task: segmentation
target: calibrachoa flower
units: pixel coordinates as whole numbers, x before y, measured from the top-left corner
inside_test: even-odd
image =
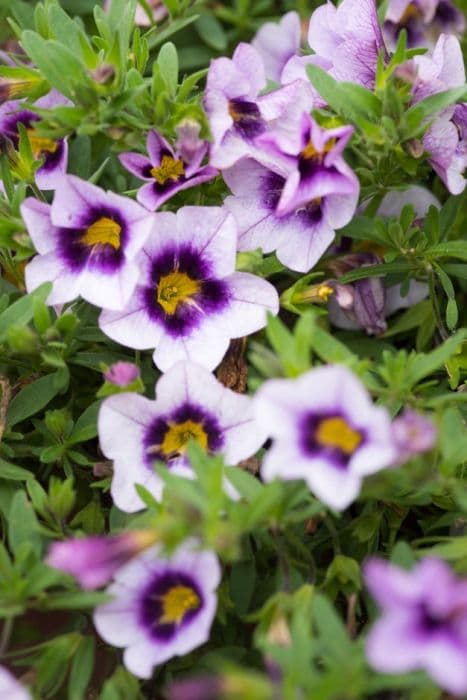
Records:
[[[106,399],[101,406],[98,422],[99,439],[102,451],[110,459],[114,460],[114,473],[111,488],[111,493],[115,503],[123,511],[132,512],[145,507],[135,489],[135,483],[142,485],[160,500],[164,482],[154,470],[155,460],[163,461],[170,471],[178,475],[191,477],[193,473],[186,456],[186,448],[189,441],[193,440],[210,453],[223,452],[227,465],[234,465],[255,454],[268,437],[254,419],[251,399],[227,389],[209,372],[198,365],[182,362],[171,368],[156,384],[156,401],[134,394],[122,394]]]
[[[212,61],[208,73],[204,100],[204,104],[208,117],[213,139],[210,157],[210,164],[221,169],[230,167],[242,157],[251,156],[263,162],[269,162],[268,155],[255,141],[271,128],[279,140],[293,131],[302,111],[310,111],[313,101],[311,87],[300,80],[267,94],[258,96],[266,85],[264,66],[260,55],[251,45],[240,43],[234,53],[232,59],[223,57]]]
[[[49,566],[74,576],[84,589],[94,589],[104,585],[113,577],[115,573],[134,557],[157,542],[158,538],[154,531],[148,530],[134,530],[110,537],[94,536],[60,542],[56,542],[51,545],[46,561]]]
[[[182,546],[168,559],[162,558],[157,548],[149,550],[127,565],[116,574],[115,581],[106,591],[115,598],[112,602],[98,607],[94,614],[94,621],[98,632],[105,641],[115,646],[125,648],[124,663],[130,672],[141,678],[151,678],[154,667],[175,656],[184,655],[208,640],[217,605],[216,589],[222,573],[216,556],[212,551],[195,551],[191,542]]]
[[[38,169],[35,174],[36,183],[39,188],[45,190],[53,190],[59,185],[67,170],[68,156],[68,146],[67,139],[53,140],[49,138],[40,136],[33,125],[42,119],[37,113],[24,108],[21,100],[7,101],[0,107],[0,134],[11,140],[16,149],[19,144],[19,132],[18,125],[21,124],[25,127],[31,147],[32,153],[36,160],[43,159],[43,163]],[[58,106],[68,105],[72,103],[57,91],[53,89],[49,94],[41,98],[34,103],[35,107],[43,109],[52,109]]]
[[[392,428],[395,444],[398,451],[398,462],[404,462],[419,454],[423,453],[432,449],[436,443],[437,433],[436,427],[431,420],[413,410],[407,409],[393,421]]]
[[[140,179],[149,181],[148,183],[140,188],[137,195],[138,201],[148,209],[155,210],[178,192],[195,186],[213,179],[217,174],[217,170],[210,166],[201,166],[201,162],[207,153],[208,147],[206,143],[202,141],[190,161],[185,160],[180,151],[174,151],[168,142],[153,129],[148,135],[146,146],[149,158],[136,153],[123,153],[118,157],[126,169]]]
[[[238,250],[249,250],[260,248],[266,253],[276,250],[278,259],[285,265],[300,272],[307,272],[315,265],[334,239],[335,231],[348,223],[355,212],[358,200],[359,186],[358,179],[340,155],[352,132],[352,127],[343,127],[326,131],[317,125],[312,118],[307,115],[303,118],[301,140],[295,157],[289,156],[286,164],[284,159],[278,159],[273,171],[250,159],[244,159],[222,174],[234,195],[227,198],[225,205],[235,216],[239,231]]]
[[[58,185],[52,206],[32,198],[26,199],[21,207],[21,212],[30,236],[39,254],[27,265],[25,271],[26,284],[28,293],[45,282],[53,282],[53,288],[48,299],[49,305],[62,304],[80,296],[101,308],[119,309],[123,308],[134,289],[139,277],[139,270],[135,258],[154,226],[154,215],[132,200],[101,189],[74,176],[65,176]]]
[[[394,50],[399,33],[404,28],[407,32],[407,43],[409,48],[418,47],[432,47],[441,33],[461,35],[465,29],[465,19],[463,14],[451,0],[390,0],[387,9],[383,26],[383,33],[386,44],[390,50]]]
[[[211,370],[217,366],[226,352],[231,338],[243,337],[265,327],[267,311],[278,313],[278,294],[271,284],[254,275],[235,271],[237,232],[234,218],[224,209],[217,207],[182,207],[176,214],[167,212],[155,214],[155,233],[144,246],[139,259],[140,279],[133,295],[124,310],[120,312],[103,311],[99,320],[100,327],[109,337],[126,346],[141,349],[155,349],[154,362],[164,372],[179,360],[192,360]]]
[[[106,381],[119,387],[125,387],[135,382],[140,376],[140,371],[138,366],[133,363],[124,361],[119,361],[110,366],[104,373],[104,378]]]
[[[32,700],[32,697],[27,689],[19,683],[13,675],[4,667],[0,666],[0,698],[7,700]]]
[[[289,59],[298,53],[300,46],[301,30],[299,13],[293,12],[286,13],[279,23],[267,22],[260,28],[252,42],[252,46],[256,49],[262,58],[267,79],[279,83],[281,82],[281,75],[283,70]]]
[[[365,567],[365,578],[367,586],[383,611],[382,617],[375,623],[368,637],[366,651],[368,660],[372,666],[380,672],[398,674],[423,668],[435,682],[452,693],[463,697],[467,690],[467,581],[455,577],[446,563],[438,559],[428,558],[423,560],[410,571],[405,571],[383,560],[371,559]]]
[[[395,455],[389,415],[385,409],[374,405],[365,389],[349,369],[339,366],[328,366],[311,370],[295,380],[268,380],[255,395],[257,421],[273,439],[273,444],[263,459],[261,474],[266,481],[276,478],[287,479],[304,479],[313,493],[325,504],[337,510],[345,509],[359,494],[363,477],[376,472],[393,463]]]

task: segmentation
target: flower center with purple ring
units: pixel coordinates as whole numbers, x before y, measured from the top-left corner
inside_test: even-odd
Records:
[[[193,304],[197,303],[192,299],[200,291],[200,282],[191,278],[188,274],[179,271],[175,271],[161,277],[157,286],[157,302],[164,310],[169,315],[174,315],[177,311],[179,305],[184,303]]]
[[[27,129],[27,134],[33,156],[36,160],[47,153],[53,154],[58,150],[58,143],[51,139],[39,136],[34,129]]]
[[[120,237],[121,233],[121,226],[114,220],[104,216],[97,220],[87,228],[80,241],[86,246],[92,248],[96,246],[109,246],[115,250],[119,250],[121,243]]]
[[[169,155],[163,155],[160,165],[153,167],[150,171],[151,176],[154,178],[159,185],[164,185],[169,181],[176,182],[185,176],[185,165],[182,159],[176,159]]]
[[[324,416],[313,414],[308,414],[302,424],[302,447],[309,457],[323,457],[335,463],[337,468],[345,468],[353,454],[357,451],[364,441],[365,436],[361,431],[352,426],[346,418],[338,414]]]
[[[228,107],[228,112],[234,123],[234,128],[240,133],[243,138],[249,139],[253,139],[263,133],[266,127],[258,106],[253,102],[237,98],[229,100]]]
[[[203,605],[203,598],[199,589],[191,577],[182,572],[170,571],[154,579],[144,593],[141,602],[141,619],[144,626],[150,630],[151,635],[158,639],[169,640],[176,634],[178,630],[191,621],[198,613]]]

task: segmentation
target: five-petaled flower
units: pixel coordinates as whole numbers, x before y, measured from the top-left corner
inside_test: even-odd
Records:
[[[154,470],[156,460],[164,462],[171,473],[191,477],[193,473],[186,456],[187,445],[191,439],[209,453],[223,452],[227,465],[235,465],[256,453],[266,439],[266,434],[254,420],[252,402],[250,398],[227,389],[208,371],[197,365],[181,362],[166,372],[156,384],[156,401],[128,393],[110,397],[103,402],[98,419],[98,430],[101,449],[108,458],[114,460],[114,473],[111,488],[113,500],[120,510],[131,512],[144,508],[144,504],[135,490],[135,484],[141,484],[159,499],[163,489],[163,481]]]
[[[242,337],[258,330],[266,324],[267,311],[277,313],[279,304],[276,290],[270,283],[254,275],[235,271],[237,232],[234,219],[225,209],[218,207],[182,207],[176,214],[167,212],[155,214],[155,231],[143,248],[138,260],[140,271],[139,283],[125,308],[118,312],[104,311],[99,318],[100,327],[109,337],[129,347],[140,349],[155,349],[154,362],[164,372],[179,360],[191,360],[212,370],[220,363],[232,338]]]
[[[187,541],[169,558],[163,558],[157,548],[149,550],[128,564],[116,574],[115,581],[107,590],[115,599],[97,608],[94,614],[94,621],[98,632],[109,644],[125,648],[124,663],[130,672],[141,678],[150,678],[154,667],[175,656],[185,654],[208,640],[217,605],[216,589],[220,580],[221,571],[216,555],[210,551],[196,551],[193,542]]]
[[[264,457],[261,472],[263,478],[268,482],[276,477],[283,479],[304,479],[313,493],[325,504],[336,510],[342,510],[358,497],[364,475],[372,474],[393,463],[395,455],[389,415],[384,408],[375,407],[365,389],[349,369],[339,366],[327,366],[311,370],[295,380],[269,380],[260,388],[255,397],[257,421],[273,439],[273,444]]]
[[[48,299],[49,305],[62,304],[80,297],[102,308],[119,309],[124,307],[132,293],[139,277],[139,272],[135,259],[154,226],[154,215],[130,199],[101,189],[74,176],[65,176],[57,187],[52,206],[32,198],[27,198],[21,207],[21,213],[38,254],[25,268],[26,287],[30,292],[45,282],[53,282],[53,288]]]
[[[139,178],[148,182],[139,189],[137,196],[138,201],[148,209],[154,211],[178,192],[185,190],[213,179],[217,174],[217,170],[209,165],[201,166],[202,161],[207,153],[208,147],[206,143],[201,141],[195,152],[191,154],[191,160],[186,160],[186,154],[182,154],[179,150],[174,150],[166,140],[153,129],[148,135],[146,145],[149,158],[137,153],[124,153],[119,156],[121,162],[125,168]]]

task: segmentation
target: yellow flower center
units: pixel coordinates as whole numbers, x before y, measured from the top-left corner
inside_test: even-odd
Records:
[[[167,314],[171,315],[175,314],[180,303],[194,303],[191,298],[200,291],[200,283],[189,277],[186,273],[175,271],[160,278],[157,288],[157,301]]]
[[[413,2],[408,5],[400,19],[399,22],[400,25],[404,25],[408,23],[411,19],[418,18],[421,14],[420,10]]]
[[[339,449],[347,455],[351,455],[355,451],[362,441],[362,435],[357,431],[350,427],[348,423],[341,417],[332,417],[334,418],[323,419],[319,424],[315,434],[315,439],[318,444],[324,447],[335,448]]]
[[[176,182],[179,178],[184,176],[185,170],[184,162],[180,159],[175,159],[170,156],[164,155],[161,162],[160,166],[151,169],[151,174],[160,185],[164,185],[169,180]]]
[[[311,139],[305,147],[301,152],[300,155],[303,159],[310,160],[316,160],[321,162],[325,154],[331,151],[337,141],[334,139],[330,139],[325,145],[323,151],[318,151],[315,147]]]
[[[199,597],[193,589],[184,585],[178,585],[168,590],[161,598],[163,614],[159,621],[160,624],[180,624],[187,612],[198,609],[201,601]]]
[[[121,241],[120,237],[121,231],[121,226],[113,220],[107,217],[102,217],[89,226],[80,241],[90,248],[96,245],[109,245],[116,250],[120,249]]]
[[[53,140],[46,137],[40,137],[34,129],[28,129],[27,133],[31,148],[34,158],[37,159],[43,154],[48,153],[55,153],[58,148],[58,144]]]
[[[202,425],[191,420],[187,420],[177,424],[175,423],[169,424],[169,427],[160,446],[157,447],[157,450],[167,457],[179,454],[183,454],[186,450],[186,446],[190,440],[194,440],[206,451],[208,447],[208,437]]]

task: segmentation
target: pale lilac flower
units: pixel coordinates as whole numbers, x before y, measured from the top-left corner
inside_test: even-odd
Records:
[[[437,437],[437,429],[433,422],[424,416],[410,409],[407,409],[393,421],[392,429],[395,442],[399,455],[397,460],[401,463],[407,461],[413,457],[430,450],[435,446]]]
[[[125,648],[123,659],[128,671],[141,678],[150,678],[155,667],[175,656],[182,656],[208,640],[217,605],[216,589],[220,581],[221,571],[216,555],[210,551],[195,551],[193,543],[189,542],[180,547],[170,558],[162,558],[158,549],[149,550],[128,564],[116,574],[115,581],[107,590],[115,599],[95,609],[94,622],[100,636],[111,645]]]
[[[162,21],[168,14],[167,8],[162,0],[146,0],[152,14],[152,20],[156,23]],[[137,26],[146,27],[151,26],[151,21],[142,5],[138,3],[135,14],[134,21]],[[109,10],[111,4],[111,0],[105,0],[103,7],[105,11]]]
[[[95,589],[108,583],[115,573],[134,557],[157,542],[157,537],[154,531],[147,530],[135,530],[108,537],[93,536],[53,543],[49,550],[46,561],[49,566],[74,576],[84,589]]]
[[[155,461],[162,461],[173,474],[191,478],[193,473],[186,455],[187,444],[193,440],[209,453],[223,453],[227,465],[233,466],[255,454],[268,437],[254,419],[251,399],[227,389],[207,370],[195,364],[182,362],[168,370],[158,381],[156,387],[156,401],[134,394],[122,394],[108,398],[102,404],[98,420],[98,429],[101,448],[106,457],[114,461],[114,473],[111,488],[112,499],[121,511],[132,512],[146,507],[135,490],[135,484],[141,484],[160,501],[164,483],[154,469]]]
[[[269,380],[260,388],[255,397],[257,421],[273,440],[273,444],[262,460],[261,475],[264,480],[281,479],[304,479],[312,492],[324,503],[335,510],[343,510],[358,497],[364,475],[372,474],[392,464],[395,456],[390,419],[386,410],[373,404],[366,390],[350,370],[340,366],[327,366],[311,370],[295,380]]]
[[[281,83],[281,75],[283,69],[291,57],[295,56],[299,52],[301,33],[300,18],[297,12],[292,11],[284,15],[279,23],[271,22],[267,22],[260,28],[252,42],[252,46],[257,50],[261,57],[264,65],[266,78],[277,83]]]
[[[29,109],[24,108],[22,100],[13,100],[6,102],[0,106],[0,134],[10,140],[17,149],[19,144],[19,132],[18,125],[22,124],[26,129],[33,156],[36,160],[43,159],[43,164],[36,170],[35,177],[37,186],[43,190],[54,190],[59,184],[66,173],[68,161],[68,144],[67,139],[54,140],[40,136],[33,125],[41,120],[40,116]],[[58,106],[71,105],[71,102],[57,91],[53,90],[45,96],[34,102],[34,106],[41,109],[52,109]]]
[[[237,231],[233,216],[221,207],[182,207],[176,214],[167,212],[155,214],[155,231],[143,248],[138,261],[140,269],[138,287],[122,312],[103,311],[99,320],[100,328],[111,338],[124,345],[138,349],[155,349],[154,362],[164,372],[180,360],[191,360],[211,370],[217,366],[227,350],[230,339],[244,336],[253,333],[266,325],[267,311],[278,313],[278,294],[271,284],[254,275],[235,271]]]
[[[371,629],[367,642],[366,653],[369,663],[378,671],[383,673],[400,674],[415,670],[424,669],[436,683],[455,695],[464,696],[467,690],[467,581],[455,577],[446,563],[439,559],[427,558],[418,563],[412,571],[406,571],[394,565],[379,559],[370,559],[365,568],[365,579],[368,588],[382,610],[382,616]]]
[[[374,88],[378,54],[385,50],[384,43],[378,20],[375,0],[343,0],[337,9],[330,1],[314,10],[310,20],[308,39],[310,45],[317,55],[329,63],[329,72],[336,80],[357,83],[370,89]]]
[[[223,57],[212,61],[208,73],[204,101],[213,139],[210,157],[210,164],[221,169],[230,167],[242,157],[252,156],[261,162],[269,162],[268,153],[256,143],[259,136],[273,130],[278,140],[294,132],[302,112],[311,110],[313,101],[311,88],[300,81],[296,81],[284,87],[261,96],[260,92],[266,87],[266,78],[262,60],[258,52],[248,44],[240,43],[234,53],[232,59]]]
[[[16,679],[5,666],[0,666],[0,696],[1,700],[32,700],[32,697],[29,691],[22,685]]]
[[[80,296],[101,308],[120,309],[124,307],[132,293],[139,278],[139,271],[135,258],[144,244],[154,225],[154,215],[132,200],[101,189],[74,176],[65,176],[57,186],[52,206],[32,198],[26,199],[21,207],[21,212],[30,236],[38,254],[26,267],[25,274],[27,291],[32,291],[45,282],[53,282],[53,288],[46,303],[52,305],[63,304]]]
[[[198,157],[198,154],[205,143],[199,136],[201,131],[201,125],[197,122],[188,118],[181,121],[176,127],[177,139],[175,146],[177,152],[178,152],[185,163],[190,164]]]
[[[225,697],[229,687],[228,680],[225,682],[223,676],[209,675],[201,675],[172,682],[169,687],[167,696],[168,700],[220,700]]]
[[[133,363],[124,361],[120,361],[111,365],[104,373],[104,379],[111,384],[120,387],[125,387],[135,382],[140,376],[140,371],[138,366]]]
[[[409,48],[420,47],[432,48],[441,33],[450,34],[461,36],[465,29],[465,19],[462,13],[451,0],[390,0],[387,9],[383,26],[383,34],[386,44],[391,51],[395,48],[399,33],[404,28],[407,32],[407,44]]]
[[[141,180],[146,180],[148,184],[142,185],[137,194],[137,200],[148,209],[154,211],[177,193],[213,179],[217,174],[217,170],[209,165],[201,166],[202,161],[207,153],[208,147],[206,142],[201,142],[190,161],[186,161],[179,151],[174,151],[168,142],[156,131],[152,130],[148,134],[146,147],[150,158],[137,153],[126,153],[120,154],[119,159],[126,169]]]

